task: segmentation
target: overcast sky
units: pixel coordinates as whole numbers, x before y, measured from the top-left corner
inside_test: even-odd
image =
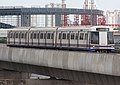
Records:
[[[0,6],[38,6],[42,7],[46,4],[54,2],[55,3],[61,3],[61,0],[0,0]],[[96,0],[95,2],[97,9],[106,10],[120,10],[120,0]],[[66,0],[67,6],[68,7],[74,8],[72,7],[77,8],[83,8],[83,6],[84,0]]]

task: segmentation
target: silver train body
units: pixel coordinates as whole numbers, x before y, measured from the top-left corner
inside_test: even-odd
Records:
[[[96,51],[104,51],[113,52],[115,51],[114,44],[113,32],[112,32],[110,27],[104,26],[94,26],[92,27],[67,27],[61,28],[63,27],[46,28],[31,28],[17,29],[9,30],[7,34],[7,45],[10,46],[30,47],[43,48],[63,49],[74,50],[79,50]]]

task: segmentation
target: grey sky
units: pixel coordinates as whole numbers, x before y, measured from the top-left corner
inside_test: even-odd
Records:
[[[0,0],[0,6],[39,6],[43,7],[44,5],[52,2],[57,3],[61,3],[61,0]],[[120,10],[120,1],[118,0],[97,0],[95,1],[97,9],[106,10]],[[84,0],[66,0],[67,4],[67,7],[71,7],[72,9],[72,7],[77,8],[83,8],[83,4]]]

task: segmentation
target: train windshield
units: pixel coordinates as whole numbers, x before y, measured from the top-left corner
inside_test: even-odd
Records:
[[[99,32],[91,32],[91,44],[99,44]]]
[[[114,44],[113,32],[108,32],[107,34],[108,44]]]

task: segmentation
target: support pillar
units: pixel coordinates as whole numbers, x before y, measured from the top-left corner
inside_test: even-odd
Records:
[[[61,15],[60,14],[56,14],[55,17],[55,26],[61,26],[62,24],[61,19]]]
[[[96,26],[97,24],[97,15],[91,15],[90,18],[90,23],[92,26]]]
[[[31,15],[21,15],[21,26],[23,27],[27,27],[31,26]]]

